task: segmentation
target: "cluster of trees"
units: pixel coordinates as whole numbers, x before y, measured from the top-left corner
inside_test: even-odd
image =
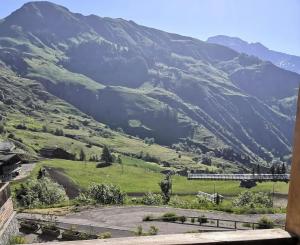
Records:
[[[92,155],[89,160],[92,161],[99,161],[99,160],[104,162],[105,163],[110,164],[115,161],[115,157],[112,154],[108,147],[105,145],[103,148],[102,154],[101,154],[99,158],[97,155]],[[79,160],[82,161],[86,161],[87,158],[86,155],[85,151],[82,149],[81,148],[79,155]],[[121,160],[120,156],[119,158],[118,156],[118,162],[122,161]]]
[[[137,156],[138,159],[141,159],[145,161],[159,163],[162,161],[157,157],[153,156],[148,153],[144,153],[142,150]]]
[[[274,175],[275,174],[286,174],[287,171],[286,166],[283,162],[282,164],[277,165],[273,164],[270,168],[270,174]]]

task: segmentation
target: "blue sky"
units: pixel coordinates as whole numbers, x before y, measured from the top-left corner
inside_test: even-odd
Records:
[[[247,41],[254,42],[260,42],[271,49],[297,55],[300,55],[300,0],[83,0],[53,0],[53,2],[60,4],[68,8],[74,12],[79,12],[86,15],[91,14],[95,14],[101,16],[116,17],[120,17],[128,20],[132,20],[140,24],[167,31],[194,37],[204,40],[211,36],[220,34],[239,37]],[[0,18],[3,18],[28,1],[20,0],[0,0]]]

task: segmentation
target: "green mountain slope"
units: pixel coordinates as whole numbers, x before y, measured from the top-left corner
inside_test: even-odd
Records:
[[[289,101],[278,104],[277,100],[285,100],[286,97],[295,95],[300,78],[297,74],[280,69],[269,63],[236,52],[223,46],[206,43],[196,39],[169,33],[138,25],[131,21],[98,17],[93,15],[88,16],[72,13],[63,7],[46,2],[32,2],[25,5],[0,22],[0,58],[2,63],[18,76],[36,81],[49,93],[71,104],[82,112],[114,128],[121,127],[126,133],[143,138],[154,137],[157,143],[195,152],[199,155],[210,152],[214,155],[242,163],[269,161],[274,157],[283,157],[290,154],[291,138],[294,120],[288,107]],[[287,109],[281,107],[287,104]]]

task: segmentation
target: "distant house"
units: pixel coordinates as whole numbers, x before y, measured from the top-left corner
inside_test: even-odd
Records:
[[[8,153],[10,154],[0,154],[0,177],[2,181],[6,181],[11,179],[19,174],[20,166],[22,160],[19,156],[19,155],[12,153]]]
[[[40,155],[46,158],[56,158],[69,160],[73,160],[75,159],[75,155],[70,153],[65,150],[61,148],[42,148],[40,151]]]

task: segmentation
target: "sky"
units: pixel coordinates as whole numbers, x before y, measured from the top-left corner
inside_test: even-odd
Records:
[[[85,15],[94,14],[104,17],[122,18],[128,20],[132,20],[139,24],[171,32],[194,37],[205,41],[209,36],[220,35],[225,35],[239,37],[249,42],[260,42],[271,49],[300,56],[300,0],[83,0],[52,0],[50,1],[64,6],[68,8],[73,12],[81,13]],[[28,1],[22,0],[0,0],[0,18],[3,18]]]

